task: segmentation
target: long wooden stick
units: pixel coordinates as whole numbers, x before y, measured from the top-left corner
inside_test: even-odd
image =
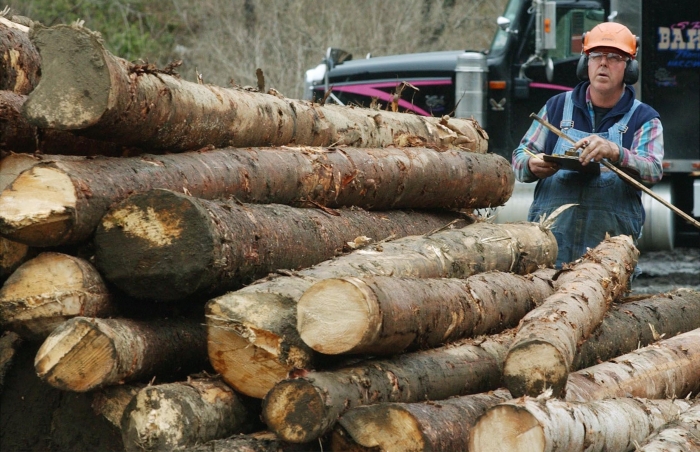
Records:
[[[668,202],[655,193],[653,191],[637,181],[633,178],[622,171],[606,160],[604,159],[600,161],[604,166],[617,174],[617,175],[637,188],[643,191],[667,207],[687,221],[692,225],[700,229],[700,222],[699,222],[684,212]],[[534,119],[558,136],[574,144],[577,142],[562,132],[547,121],[533,113],[531,113],[529,117]]]

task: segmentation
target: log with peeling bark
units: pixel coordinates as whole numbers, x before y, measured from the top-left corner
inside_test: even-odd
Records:
[[[87,261],[81,258],[56,252],[45,252],[21,265],[10,277],[0,289],[0,325],[18,333],[28,340],[43,340],[59,325],[68,319],[79,316],[90,317],[107,317],[117,312],[113,298],[97,270]]]
[[[128,384],[108,386],[99,390],[94,391],[91,406],[95,413],[102,416],[119,429],[121,429],[121,423],[124,411],[135,395],[147,385],[136,383],[134,384]]]
[[[28,96],[8,91],[0,91],[0,151],[8,151],[20,153],[33,153],[37,152],[47,154],[88,156],[101,155],[117,156],[138,154],[143,152],[137,149],[127,148],[111,142],[79,136],[64,130],[39,128],[31,124],[22,113],[23,106]]]
[[[332,428],[340,415],[352,408],[384,402],[414,402],[428,400],[442,400],[452,396],[478,393],[498,388],[501,383],[501,362],[514,335],[513,329],[503,333],[474,340],[470,339],[439,348],[405,354],[382,360],[372,360],[333,371],[308,372],[302,377],[285,380],[275,385],[266,396],[263,403],[263,418],[269,428],[284,440],[297,443],[309,442],[319,437]]]
[[[186,381],[145,387],[135,395],[125,409],[122,420],[122,438],[126,452],[157,451],[169,451],[213,440],[227,437],[233,434],[249,432],[256,424],[257,413],[251,407],[246,405],[234,391],[218,378],[191,378]]]
[[[346,276],[364,276],[381,275],[431,277],[466,277],[491,270],[510,271],[520,274],[532,273],[540,266],[552,266],[556,259],[557,245],[551,232],[535,223],[494,224],[476,223],[460,229],[441,231],[423,236],[409,237],[375,245],[288,275],[273,277],[211,300],[207,304],[208,352],[213,366],[236,390],[261,399],[275,383],[285,378],[293,369],[307,369],[314,365],[316,355],[300,338],[297,329],[296,304],[303,293],[318,280]]]
[[[544,269],[526,276],[503,272],[489,272],[462,279],[403,278],[385,276],[336,278],[319,281],[306,291],[297,304],[297,329],[302,340],[313,349],[324,354],[386,354],[399,353],[407,349],[431,348],[466,337],[495,333],[515,326],[522,317],[554,292],[552,280],[555,269]]]
[[[504,382],[514,397],[538,395],[547,388],[552,388],[554,395],[558,397],[562,394],[578,347],[602,321],[612,301],[621,296],[627,288],[630,275],[635,266],[639,254],[630,236],[616,236],[605,240],[559,276],[560,282],[556,292],[522,319],[517,336],[504,365]]]
[[[606,315],[603,321],[593,332],[591,338],[582,344],[573,362],[573,368],[582,369],[614,358],[630,352],[640,347],[644,347],[662,338],[668,338],[700,327],[700,292],[685,288],[681,288],[666,294],[661,294],[642,300],[616,305]]]
[[[348,444],[353,444],[357,450],[381,450],[387,452],[452,451],[468,451],[469,432],[476,419],[490,407],[511,399],[510,393],[506,390],[501,389],[494,392],[462,396],[433,402],[413,403],[383,403],[351,409],[339,419],[331,437],[331,450],[338,451],[349,450]]]
[[[47,338],[38,350],[35,360],[35,368],[38,376],[44,381],[57,389],[79,392],[84,392],[123,382],[145,379],[169,377],[189,370],[200,371],[207,368],[206,357],[206,333],[200,322],[193,319],[166,319],[151,321],[138,321],[127,319],[106,319],[75,317],[58,326]]]
[[[677,418],[672,420],[659,428],[635,449],[637,452],[663,452],[667,451],[682,452],[696,452],[700,451],[700,399],[696,399],[693,403],[692,407],[680,414]]]
[[[54,246],[66,243],[78,243],[88,239],[110,206],[132,194],[158,188],[188,193],[198,198],[211,199],[234,197],[243,202],[283,204],[301,206],[323,205],[329,207],[355,206],[367,209],[478,208],[501,205],[507,201],[512,193],[514,177],[509,161],[495,154],[480,154],[451,150],[440,152],[427,148],[392,148],[376,149],[340,148],[279,148],[240,149],[234,148],[160,156],[148,155],[131,158],[100,158],[50,162],[36,166],[13,180],[12,189],[0,194],[0,231],[8,238],[37,246]]]
[[[583,401],[615,397],[631,396],[658,399],[665,398],[682,397],[700,392],[700,328],[665,339],[600,364],[569,374],[565,397],[571,401]]]
[[[230,438],[210,441],[206,443],[193,446],[187,446],[178,450],[181,452],[317,452],[323,452],[322,444],[318,441],[306,444],[298,444],[288,443],[280,440],[274,433],[265,431],[248,434],[235,435]]]
[[[49,28],[33,28],[30,39],[39,50],[43,63],[42,79],[24,106],[24,115],[36,126],[80,131],[84,135],[143,148],[173,152],[197,149],[209,145],[220,147],[274,146],[290,144],[324,146],[335,144],[365,147],[382,147],[393,144],[403,145],[411,141],[437,146],[458,146],[481,152],[487,152],[487,135],[474,120],[432,118],[360,108],[314,105],[310,102],[288,99],[279,96],[234,88],[229,89],[181,80],[169,70],[159,70],[149,64],[134,64],[116,57],[107,51],[98,35],[82,27],[60,25]],[[80,54],[70,50],[76,48],[81,48]]]
[[[472,428],[468,450],[474,452],[551,451],[631,451],[654,430],[689,408],[689,402],[682,400],[656,400],[632,398],[624,398],[585,402],[568,402],[555,399],[541,400],[525,397],[500,404],[491,408],[483,414]]]
[[[361,236],[368,236],[375,240],[425,233],[455,221],[464,225],[459,212],[411,212],[395,210],[383,212],[369,212],[357,209],[338,210],[297,208],[279,204],[241,204],[235,200],[209,201],[166,190],[153,190],[130,197],[113,207],[101,220],[94,237],[96,266],[107,279],[135,298],[156,298],[160,300],[183,299],[191,295],[219,293],[236,288],[279,269],[294,269],[308,267],[333,257],[341,252],[346,244]]]
[[[29,27],[17,23],[4,17],[0,16],[0,90],[7,90],[22,94],[27,94],[33,90],[41,78],[41,59],[38,51],[29,38]]]

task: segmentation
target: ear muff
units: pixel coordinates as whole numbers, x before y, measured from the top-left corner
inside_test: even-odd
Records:
[[[630,58],[626,64],[623,80],[625,84],[631,85],[637,82],[639,78],[639,65],[637,60]]]
[[[579,80],[584,81],[589,81],[588,70],[588,57],[585,52],[582,51],[580,58],[577,64],[576,74]],[[583,32],[581,40],[584,45],[587,32]]]

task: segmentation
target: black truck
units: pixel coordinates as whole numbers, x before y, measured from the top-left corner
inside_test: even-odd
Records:
[[[638,97],[655,108],[660,114],[664,128],[665,150],[663,181],[652,187],[655,193],[697,219],[700,215],[700,0],[665,1],[661,0],[510,0],[502,16],[497,19],[499,27],[488,50],[481,51],[457,50],[356,59],[341,49],[329,48],[321,64],[306,72],[304,98],[319,99],[332,87],[327,98],[335,103],[368,106],[373,103],[383,107],[392,100],[399,84],[406,82],[417,88],[405,90],[399,103],[399,110],[430,116],[453,115],[457,117],[475,117],[489,134],[489,150],[509,158],[532,121],[528,115],[537,111],[553,94],[572,89],[578,82],[575,71],[582,49],[582,34],[604,20],[624,23],[641,41],[638,56],[642,73],[635,87]],[[639,246],[642,250],[671,249],[675,246],[700,247],[700,231],[676,215],[664,205],[644,194],[643,199],[647,216]],[[497,221],[512,221],[525,219],[535,185],[518,183],[511,199],[506,206],[499,209]]]

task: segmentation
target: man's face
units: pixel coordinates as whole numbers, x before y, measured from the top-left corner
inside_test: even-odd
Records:
[[[619,91],[623,85],[624,73],[628,56],[621,51],[612,47],[595,47],[589,54],[588,73],[592,88],[602,93]],[[610,58],[607,54],[614,54],[623,58]]]

